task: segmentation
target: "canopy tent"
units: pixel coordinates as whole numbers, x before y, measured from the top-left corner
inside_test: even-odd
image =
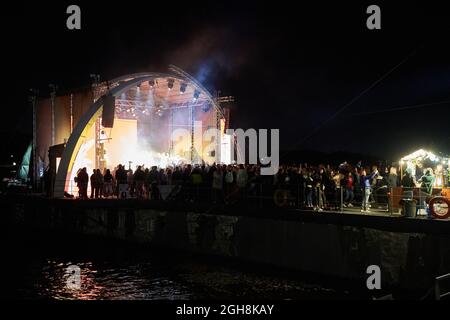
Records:
[[[441,155],[436,155],[435,153],[427,151],[423,149],[420,149],[402,158],[401,161],[423,161],[428,159],[433,162],[440,162],[444,160],[444,157]]]

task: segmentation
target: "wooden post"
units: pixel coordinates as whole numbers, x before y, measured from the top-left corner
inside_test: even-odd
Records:
[[[400,176],[402,181],[403,177],[403,162],[401,159],[400,164],[400,170],[401,176]]]

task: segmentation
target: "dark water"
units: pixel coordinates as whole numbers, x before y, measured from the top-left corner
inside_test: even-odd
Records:
[[[202,299],[273,299],[280,300],[303,299],[354,299],[363,297],[355,291],[347,289],[345,285],[326,284],[319,278],[313,279],[257,265],[201,256],[193,256],[178,252],[171,252],[126,245],[116,242],[106,242],[95,239],[82,239],[58,235],[27,234],[26,236],[13,235],[8,241],[12,244],[6,254],[8,263],[7,278],[9,298],[22,299],[112,299],[146,299],[155,300]],[[77,290],[70,289],[67,285],[67,267],[75,265],[81,269],[81,288]]]

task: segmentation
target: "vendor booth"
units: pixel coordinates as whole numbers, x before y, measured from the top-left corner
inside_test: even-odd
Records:
[[[402,185],[391,190],[391,202],[393,209],[399,209],[404,208],[405,201],[414,201],[417,207],[417,213],[425,213],[428,206],[430,214],[437,218],[450,218],[450,188],[449,183],[450,161],[448,156],[439,153],[435,153],[421,149],[401,158],[399,163],[400,171],[400,182],[407,175],[412,184],[408,186]]]
[[[403,157],[400,161],[400,166],[401,178],[408,171],[416,181],[419,181],[421,177],[425,174],[426,170],[432,170],[434,178],[434,188],[443,188],[448,187],[449,179],[449,157],[441,154],[437,154],[421,149]]]

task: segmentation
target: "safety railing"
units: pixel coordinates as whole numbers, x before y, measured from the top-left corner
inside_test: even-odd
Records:
[[[229,184],[225,183],[220,187],[214,188],[209,180],[196,184],[189,180],[185,181],[180,180],[165,184],[149,183],[143,182],[118,184],[114,182],[107,187],[104,183],[96,193],[89,182],[86,190],[87,198],[95,197],[122,198],[136,198],[152,200],[197,202],[210,203],[216,205],[232,205],[236,204],[258,208],[268,208],[272,207],[285,209],[308,210],[320,212],[325,211],[348,213],[355,213],[393,215],[400,215],[408,217],[424,216],[428,215],[428,203],[431,198],[440,194],[440,190],[434,190],[432,194],[425,193],[419,188],[390,188],[386,186],[374,186],[369,189],[356,187],[351,189],[344,186],[313,186],[291,183],[276,184],[268,182],[251,181],[242,186],[235,183]],[[74,181],[65,181],[67,194],[73,195],[74,198],[79,198],[81,194],[77,185]]]
[[[125,198],[134,198],[140,195],[144,198],[169,201],[176,200],[197,201],[230,204],[244,201],[259,207],[273,206],[282,208],[319,210],[328,211],[344,211],[349,208],[356,208],[361,206],[361,191],[348,192],[345,188],[310,187],[299,184],[281,184],[250,182],[243,186],[235,184],[225,184],[220,188],[214,188],[208,183],[195,184],[184,181],[176,181],[170,184],[162,185],[156,184],[140,183],[139,187],[135,184],[119,184],[115,182],[110,185],[110,196],[117,198],[123,193]],[[77,199],[80,195],[80,189],[74,181],[64,181],[67,193],[72,195]],[[386,206],[386,200],[378,200],[385,197],[376,192],[375,197],[371,195],[371,206],[378,206],[382,203]],[[88,197],[96,194],[89,182],[86,190]],[[100,198],[105,195],[105,183],[98,194]]]
[[[440,300],[444,298],[449,298],[450,296],[450,291],[448,291],[444,293],[441,292],[442,287],[441,283],[446,280],[450,280],[450,273],[435,278],[435,288],[434,286],[435,298],[436,300]]]

